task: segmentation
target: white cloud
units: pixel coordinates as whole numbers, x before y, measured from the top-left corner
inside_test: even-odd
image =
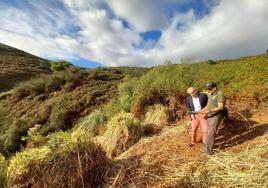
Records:
[[[236,0],[225,0],[213,9],[210,15],[206,16],[200,20],[197,20],[191,23],[185,31],[180,31],[169,28],[163,32],[163,36],[160,41],[159,44],[164,46],[165,49],[172,48],[174,52],[169,55],[175,59],[181,57],[196,57],[197,59],[239,57],[240,55],[255,54],[265,50],[264,46],[268,44],[268,27],[267,23],[268,13],[268,1],[263,0],[257,2],[253,0],[242,1]]]
[[[163,9],[166,3],[175,4],[176,0],[160,1],[148,0],[144,1],[102,0],[81,1],[64,0],[51,2],[41,1],[30,1],[29,6],[21,9],[0,2],[0,25],[5,27],[0,27],[0,42],[22,49],[31,53],[45,57],[71,60],[78,57],[100,62],[107,66],[120,66],[124,65],[139,66],[151,66],[162,63],[168,58],[177,63],[184,57],[190,57],[196,59],[215,59],[236,57],[264,52],[268,43],[268,0],[262,0],[222,0],[217,4],[218,0],[203,0],[211,10],[209,14],[198,18],[191,8],[186,13],[176,12],[172,18],[168,17]],[[139,33],[153,29],[158,29],[162,31],[161,38],[157,42],[143,40]],[[127,28],[123,25],[122,18],[128,22],[131,27]],[[62,5],[57,8],[53,5]],[[134,46],[143,46],[140,49]],[[77,31],[71,31],[77,27]],[[181,4],[185,0],[180,0]]]
[[[131,26],[136,30],[141,32],[149,30],[157,30],[162,29],[168,26],[169,24],[169,15],[166,14],[165,9],[167,4],[180,3],[184,3],[187,1],[183,0],[157,0],[159,1],[151,0],[135,0],[131,1],[121,0],[107,0],[108,3],[111,8],[117,16],[122,18],[128,21]]]

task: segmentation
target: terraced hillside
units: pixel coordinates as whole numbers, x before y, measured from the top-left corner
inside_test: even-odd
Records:
[[[50,67],[50,63],[46,60],[36,56],[30,54],[12,47],[8,46],[4,44],[0,43],[0,92],[3,91],[7,90],[11,88],[15,85],[20,82],[41,75],[39,74],[49,73],[51,72]]]

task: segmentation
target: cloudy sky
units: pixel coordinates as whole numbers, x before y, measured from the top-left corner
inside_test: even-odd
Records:
[[[186,59],[192,59],[197,60],[231,58],[264,53],[268,46],[268,0],[0,0],[0,42],[48,59],[64,59],[81,66],[91,67],[100,66],[152,66],[164,63],[167,59],[177,64]]]

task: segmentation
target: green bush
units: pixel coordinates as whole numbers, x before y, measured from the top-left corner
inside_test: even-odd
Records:
[[[44,145],[47,139],[42,135],[41,136],[40,130],[41,126],[40,124],[36,124],[34,127],[30,128],[29,129],[27,132],[27,136],[22,137],[21,139],[22,141],[26,141],[27,143],[27,147],[38,147]]]
[[[137,84],[138,80],[135,78],[133,79],[126,79],[124,80],[126,81],[119,85],[118,89],[119,91],[119,100],[121,109],[125,111],[126,112],[130,112],[133,100],[134,92],[135,92],[135,88]]]
[[[18,177],[28,172],[28,166],[33,162],[43,163],[44,161],[48,159],[48,157],[51,152],[51,150],[47,147],[46,146],[41,148],[36,148],[28,149],[22,152],[18,152],[15,156],[11,158],[9,167],[8,168],[8,177],[9,181],[13,181],[13,178]]]
[[[72,65],[73,64],[68,63],[70,62],[64,61],[59,61],[57,62],[51,62],[51,68],[53,71],[57,71],[64,70]]]
[[[66,149],[70,149],[67,147],[67,143],[71,142],[71,137],[70,133],[62,131],[58,131],[58,132],[53,133],[47,136],[47,141],[46,146],[53,151],[55,151],[62,147],[64,147],[66,146],[65,150]]]
[[[20,149],[22,144],[21,139],[22,137],[27,135],[27,131],[32,124],[30,120],[22,117],[11,125],[11,127],[7,130],[4,143],[4,149],[7,154],[8,155],[13,153],[19,150]]]
[[[91,133],[95,136],[99,134],[99,131],[102,126],[107,122],[107,117],[103,114],[104,113],[100,111],[97,111],[93,112],[89,115],[85,117],[82,118],[79,123],[79,129],[83,129]]]
[[[36,78],[22,83],[17,86],[14,90],[14,96],[19,99],[22,99],[30,95],[33,96],[44,94],[48,94],[48,93],[60,90],[64,88],[69,91],[73,90],[76,87],[81,84],[79,78],[80,73],[75,73],[68,71],[60,71],[54,73],[50,75],[46,75],[39,77],[41,78]]]
[[[119,99],[115,98],[113,99],[103,107],[103,111],[104,115],[108,118],[106,119],[109,119],[121,111],[120,105],[118,105],[118,100]]]

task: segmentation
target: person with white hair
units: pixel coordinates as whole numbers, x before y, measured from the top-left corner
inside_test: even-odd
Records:
[[[193,87],[189,87],[186,92],[190,95],[186,98],[188,114],[191,118],[192,122],[191,135],[191,140],[190,147],[194,147],[197,142],[197,131],[200,123],[201,127],[202,135],[202,141],[204,145],[206,143],[207,131],[207,123],[206,114],[197,113],[201,110],[205,107],[206,107],[208,98],[206,94],[199,92]]]

